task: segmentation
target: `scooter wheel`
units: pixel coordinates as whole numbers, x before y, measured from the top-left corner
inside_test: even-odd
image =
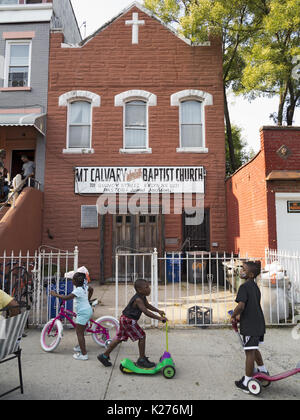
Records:
[[[248,390],[249,390],[251,394],[256,396],[260,394],[261,392],[261,385],[257,380],[253,379],[251,379],[248,383]]]
[[[271,382],[269,381],[263,381],[262,384],[263,388],[266,388],[270,386],[271,384]]]
[[[125,368],[124,367],[121,363],[120,366],[120,368],[121,372],[125,374],[129,374],[134,373]]]
[[[174,367],[172,366],[166,366],[163,370],[163,374],[166,379],[172,379],[175,375],[176,371]]]

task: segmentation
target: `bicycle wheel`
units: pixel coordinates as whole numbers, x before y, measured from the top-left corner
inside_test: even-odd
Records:
[[[51,326],[54,320],[50,320],[44,327],[41,333],[40,342],[42,349],[46,352],[51,352],[55,350],[58,346],[61,340],[62,336],[62,327],[61,322],[57,320],[53,326],[52,330],[49,332]]]
[[[99,345],[105,347],[106,345],[106,341],[109,340],[113,340],[115,337],[119,329],[119,323],[117,319],[113,317],[109,316],[103,316],[95,321],[96,323],[101,325],[101,326],[107,330],[107,335],[105,334],[99,334],[93,333],[92,336],[95,342]],[[97,326],[93,324],[93,330],[95,330]]]

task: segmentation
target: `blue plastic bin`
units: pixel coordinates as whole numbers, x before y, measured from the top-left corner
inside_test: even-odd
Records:
[[[72,280],[66,280],[65,278],[61,278],[59,282],[59,291],[57,291],[57,285],[55,284],[51,284],[51,286],[50,291],[54,291],[60,294],[61,295],[68,295],[72,293],[74,287],[73,284]],[[49,290],[49,288],[47,288],[48,300],[48,314],[48,318],[52,318],[51,319],[56,317],[59,310],[60,300],[50,295]],[[73,311],[73,300],[71,300],[66,302],[66,309],[72,311]]]
[[[167,282],[171,283],[173,282],[178,284],[181,278],[182,260],[182,254],[180,253],[167,253],[166,266],[166,270]]]

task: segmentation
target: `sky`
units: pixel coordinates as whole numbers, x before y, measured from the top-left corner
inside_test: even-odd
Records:
[[[275,97],[271,99],[267,98],[259,98],[254,101],[250,102],[242,97],[229,94],[229,102],[230,114],[232,123],[242,128],[242,133],[243,139],[248,143],[248,149],[252,149],[257,153],[260,148],[260,140],[259,129],[264,125],[274,125],[273,120],[269,118],[271,113],[277,112],[279,102],[279,98]],[[78,22],[82,32],[83,37],[88,36],[133,3],[133,0],[71,0]],[[295,120],[294,125],[300,126],[300,111],[299,107],[295,114]],[[86,21],[86,29],[81,25]],[[143,0],[139,2],[143,5]]]

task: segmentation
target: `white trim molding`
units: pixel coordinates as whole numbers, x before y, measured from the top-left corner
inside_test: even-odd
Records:
[[[125,106],[124,105],[125,102],[131,99],[142,99],[146,101],[148,106],[156,106],[157,104],[157,97],[156,95],[146,91],[142,90],[131,90],[122,93],[115,96],[115,107],[121,106]]]
[[[204,106],[208,106],[213,105],[213,95],[212,95],[207,92],[198,90],[188,89],[190,90],[185,90],[175,93],[171,96],[171,106],[180,106],[180,102],[185,99],[190,99],[195,98],[203,102]]]
[[[70,101],[83,99],[87,100],[91,102],[92,107],[100,107],[101,105],[101,97],[93,92],[85,91],[73,90],[75,91],[70,91],[64,94],[59,97],[59,106],[67,106]]]

